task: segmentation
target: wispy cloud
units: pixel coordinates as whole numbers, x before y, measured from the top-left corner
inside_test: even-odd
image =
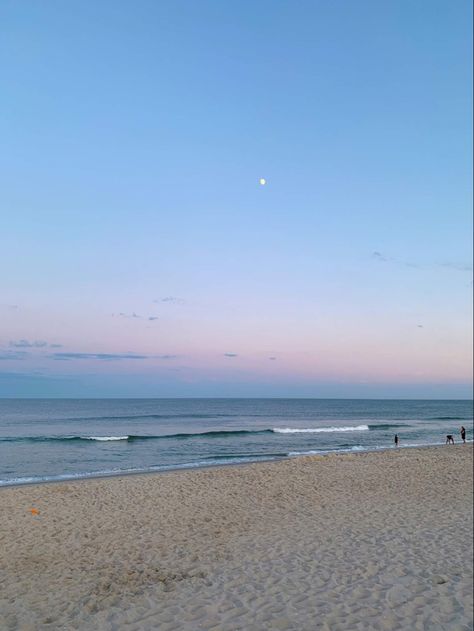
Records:
[[[29,354],[28,352],[24,351],[10,351],[6,350],[8,351],[0,351],[0,360],[22,360],[26,358]]]
[[[143,317],[137,314],[138,313],[133,312],[130,314],[122,312],[121,312],[117,314],[118,317],[130,319],[140,319]],[[111,314],[114,315],[116,314]]]
[[[374,251],[372,254],[372,258],[380,262],[385,262],[389,260],[389,259],[379,252],[378,251]]]
[[[63,361],[82,360],[114,361],[133,360],[148,360],[152,359],[169,360],[177,358],[179,356],[173,354],[151,355],[146,355],[134,353],[96,353],[74,352],[59,352],[57,353],[52,353],[47,356],[51,359]]]
[[[469,264],[458,263],[452,262],[442,262],[437,264],[440,265],[438,266],[459,271],[472,272],[473,270],[473,266]]]
[[[185,300],[181,298],[174,296],[166,296],[164,297],[153,300],[155,301],[152,302],[157,303],[166,303],[179,304],[181,305],[185,303]]]
[[[51,344],[43,340],[36,340],[30,341],[26,339],[21,339],[19,340],[10,340],[9,346],[13,348],[47,348],[45,347],[54,348],[60,348],[63,346],[60,344]]]
[[[268,359],[273,361],[277,359],[278,358],[274,356],[270,356]]]
[[[155,321],[159,319],[158,316],[144,316],[140,315],[135,312],[129,313],[121,312],[117,314],[112,313],[112,317],[117,317],[127,319],[136,319],[151,321]]]
[[[238,354],[234,353],[224,353],[225,358],[226,357],[233,358],[238,357]]]
[[[462,263],[446,261],[427,264],[420,264],[409,261],[398,259],[394,257],[390,257],[378,251],[374,251],[371,256],[372,259],[382,263],[390,262],[399,265],[417,269],[425,269],[444,268],[462,272],[472,272],[473,268],[471,264]]]
[[[71,352],[59,352],[50,354],[49,357],[55,360],[62,360],[66,361],[73,360],[90,360],[111,361],[128,360],[126,359],[139,360],[145,360],[149,359],[149,355],[142,355],[131,353],[119,354],[121,353],[93,353]]]
[[[9,346],[15,348],[43,348],[48,346],[48,342],[41,340],[29,341],[25,339],[18,340],[10,340]]]
[[[415,263],[399,260],[393,257],[390,257],[378,251],[374,251],[370,257],[380,263],[385,263],[390,262],[401,265],[413,268],[420,268],[421,266]]]

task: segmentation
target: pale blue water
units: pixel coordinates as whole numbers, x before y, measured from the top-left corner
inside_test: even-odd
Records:
[[[460,442],[459,429],[463,424],[472,440],[473,401],[254,399],[180,399],[26,400],[0,399],[0,485],[147,471],[152,471],[277,459],[315,453],[374,450],[392,448],[395,432],[399,435],[402,447],[444,443],[446,434],[454,434],[456,442]]]

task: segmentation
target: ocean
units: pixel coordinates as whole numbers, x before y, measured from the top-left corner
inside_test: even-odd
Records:
[[[291,399],[50,399],[0,399],[0,486],[15,484],[72,479],[140,472],[147,472],[273,460],[312,454],[370,451],[393,448],[394,435],[399,434],[401,447],[444,444],[447,434],[453,434],[456,442],[460,442],[459,430],[462,424],[466,427],[468,440],[472,440],[473,402],[464,400],[355,400]]]

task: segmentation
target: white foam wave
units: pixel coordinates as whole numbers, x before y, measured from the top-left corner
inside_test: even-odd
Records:
[[[367,451],[371,449],[363,446],[354,446],[349,448],[340,448],[329,450],[311,450],[298,452],[296,451],[288,453],[288,456],[294,456],[317,455],[324,455],[332,453],[354,452],[359,451]]]
[[[90,436],[80,437],[85,440],[106,441],[111,441],[128,440],[129,436],[127,435],[125,436]]]
[[[358,431],[362,431],[369,430],[369,426],[364,424],[364,425],[353,426],[337,427],[308,428],[301,429],[287,428],[273,428],[273,432],[286,434],[299,433],[322,433],[341,432]]]

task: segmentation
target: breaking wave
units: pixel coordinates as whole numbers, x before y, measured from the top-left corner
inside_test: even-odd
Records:
[[[278,434],[304,434],[331,433],[369,430],[369,425],[363,424],[364,425],[333,427],[305,428],[276,428],[256,430],[215,430],[193,433],[180,433],[157,435],[136,435],[132,434],[128,435],[94,436],[69,435],[63,436],[25,436],[1,437],[0,442],[38,442],[61,441],[92,441],[105,442],[122,441],[171,440],[230,438],[238,436],[248,436]]]

